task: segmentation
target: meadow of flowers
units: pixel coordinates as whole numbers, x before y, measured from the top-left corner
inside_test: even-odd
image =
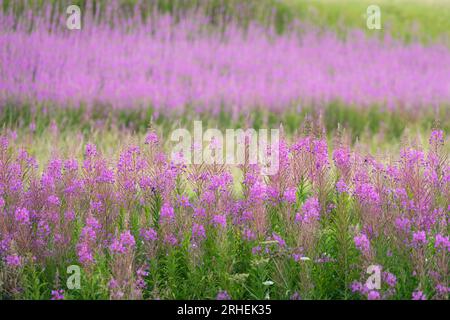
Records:
[[[381,39],[375,37],[367,38],[362,31],[350,31],[345,40],[331,31],[316,30],[313,26],[294,22],[284,34],[278,36],[272,28],[250,22],[246,29],[242,28],[231,18],[214,29],[208,24],[208,18],[189,13],[180,18],[154,12],[144,20],[138,12],[131,16],[122,16],[109,5],[105,20],[85,13],[82,32],[73,32],[65,28],[65,17],[51,21],[51,8],[34,15],[32,11],[17,18],[13,12],[1,14],[0,56],[3,63],[0,75],[0,98],[3,103],[10,100],[38,104],[51,101],[61,107],[86,105],[88,109],[97,104],[121,108],[151,107],[158,112],[183,114],[188,106],[196,112],[210,111],[216,114],[223,108],[236,118],[240,113],[257,108],[280,112],[291,107],[312,105],[317,108],[335,101],[360,108],[378,106],[390,109],[414,110],[447,107],[450,99],[450,50],[446,44],[437,43],[426,45],[415,42],[405,44],[388,36]]]
[[[100,11],[95,4],[103,1],[83,1],[83,29],[70,32],[65,26],[66,16],[51,5],[23,7],[19,13],[5,0],[0,5],[0,209],[0,299],[381,299],[448,300],[450,291],[450,241],[448,224],[450,215],[450,50],[447,42],[404,42],[386,34],[369,36],[353,28],[344,35],[295,19],[280,29],[270,16],[267,23],[214,9],[214,15],[200,10],[172,11],[155,8],[142,15],[143,0],[125,10],[119,1],[111,1]],[[171,159],[170,131],[200,117],[215,128],[256,127],[280,128],[279,169],[275,175],[262,175],[258,164],[181,164]],[[369,286],[370,270],[380,271],[380,287]],[[73,271],[79,270],[80,278],[73,283]],[[191,1],[202,8],[202,1]],[[217,148],[211,143],[204,148]]]
[[[397,159],[380,159],[353,151],[345,142],[339,143],[329,155],[326,139],[311,133],[297,137],[290,143],[283,138],[280,147],[280,168],[278,173],[268,178],[260,175],[257,165],[239,165],[240,177],[225,165],[175,165],[168,159],[155,132],[149,132],[143,144],[124,147],[117,159],[107,159],[91,144],[87,144],[81,160],[55,156],[39,171],[36,161],[25,149],[15,147],[3,136],[0,151],[1,216],[0,223],[2,268],[0,289],[4,298],[154,298],[323,298],[382,298],[447,299],[449,290],[449,250],[448,221],[450,209],[450,165],[443,149],[444,138],[441,129],[431,133],[428,146],[404,147]],[[83,272],[81,289],[65,291],[66,267],[81,264]],[[379,290],[365,288],[366,268],[371,265],[381,266],[384,282]]]

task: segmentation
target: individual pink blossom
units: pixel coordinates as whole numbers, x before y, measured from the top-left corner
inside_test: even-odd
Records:
[[[425,295],[422,291],[418,290],[417,290],[413,292],[412,296],[412,300],[426,300],[426,296]]]
[[[22,258],[19,256],[15,254],[11,254],[13,255],[7,255],[5,259],[5,261],[8,266],[16,268],[21,266],[22,264]]]
[[[15,212],[15,219],[18,223],[22,224],[27,225],[30,223],[30,216],[29,211],[25,208],[17,208]]]
[[[370,242],[368,238],[365,234],[362,233],[354,237],[354,241],[356,248],[360,251],[365,254],[367,254],[370,252],[371,248]]]
[[[52,294],[51,300],[64,300],[64,290],[60,289],[61,290],[52,290],[51,292],[51,296]]]
[[[221,227],[225,228],[227,223],[225,215],[214,215],[212,219],[213,224],[217,227],[217,226],[221,226]]]

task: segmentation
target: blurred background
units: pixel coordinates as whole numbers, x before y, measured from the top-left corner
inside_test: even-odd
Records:
[[[450,70],[449,36],[450,28],[450,0],[397,0],[392,1],[340,0],[116,0],[112,1],[2,0],[0,51],[0,123],[5,131],[18,135],[18,141],[36,132],[45,136],[58,129],[58,140],[69,140],[75,133],[81,140],[92,139],[102,145],[109,145],[96,139],[100,134],[105,142],[108,136],[125,135],[139,137],[152,125],[164,136],[177,127],[188,127],[194,119],[200,119],[214,127],[278,127],[281,123],[289,136],[304,129],[306,123],[314,123],[325,130],[331,140],[336,130],[345,131],[351,143],[362,142],[370,151],[397,149],[405,136],[421,139],[436,125],[449,132]],[[81,9],[82,30],[67,30],[68,4],[77,4]],[[373,4],[379,5],[381,16],[381,30],[367,28],[367,7]],[[44,150],[60,143],[49,139],[42,139]]]

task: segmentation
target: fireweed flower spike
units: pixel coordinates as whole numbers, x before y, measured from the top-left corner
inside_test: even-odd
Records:
[[[369,255],[370,253],[371,247],[370,242],[366,235],[365,234],[361,234],[354,237],[354,242],[356,247],[361,253],[365,255]]]

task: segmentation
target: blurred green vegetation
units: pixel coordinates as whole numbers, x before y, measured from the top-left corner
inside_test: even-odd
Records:
[[[187,11],[193,11],[201,12],[210,18],[211,24],[226,26],[227,21],[232,18],[245,26],[251,21],[256,20],[266,25],[273,25],[279,33],[289,28],[289,23],[295,18],[337,31],[343,34],[350,28],[355,28],[364,30],[370,34],[381,36],[388,34],[398,37],[408,42],[418,39],[425,41],[444,39],[448,41],[450,34],[450,1],[445,0],[301,0],[159,0],[117,0],[123,13],[131,15],[135,5],[139,3],[140,13],[144,19],[155,9],[178,17]],[[79,5],[82,10],[86,9],[87,0],[3,0],[3,10],[12,9],[18,16],[29,8],[39,11],[45,4],[52,3],[52,18],[58,13],[63,12],[68,5],[73,4]],[[382,30],[369,30],[366,26],[366,10],[369,5],[379,5],[381,13]],[[105,8],[112,1],[104,0],[92,0],[90,8],[94,14],[100,9],[100,19]]]
[[[282,0],[283,4],[287,5],[291,10],[294,16],[314,22],[316,24],[340,31],[344,30],[349,27],[361,29],[370,34],[384,35],[387,33],[400,38],[408,42],[417,39],[424,41],[435,40],[443,38],[448,41],[450,33],[450,1],[444,0]],[[379,5],[381,12],[381,16],[382,30],[369,30],[366,26],[366,10],[369,5]]]
[[[338,130],[345,130],[352,136],[352,142],[356,142],[362,135],[382,135],[385,141],[398,141],[407,129],[416,129],[420,131],[427,132],[435,126],[442,128],[446,134],[450,133],[450,107],[443,107],[439,110],[425,109],[416,111],[408,110],[388,110],[375,106],[368,108],[363,108],[345,105],[336,101],[322,107],[308,106],[298,109],[287,109],[281,113],[271,112],[263,108],[258,108],[233,118],[231,114],[223,110],[216,115],[209,112],[198,113],[188,106],[182,113],[167,114],[156,112],[151,106],[140,109],[113,109],[104,105],[99,105],[91,109],[82,106],[78,107],[62,108],[55,105],[35,105],[27,104],[20,106],[13,103],[6,104],[0,113],[0,129],[28,130],[32,128],[35,133],[40,133],[55,125],[67,131],[78,131],[87,135],[94,129],[115,130],[119,129],[126,130],[136,133],[145,133],[150,125],[157,127],[164,136],[178,127],[190,128],[195,120],[202,120],[205,126],[222,129],[231,128],[276,128],[282,125],[286,134],[292,135],[307,129],[308,123],[320,126],[331,136]]]
[[[274,26],[278,33],[283,32],[288,24],[294,16],[288,6],[275,0],[165,0],[116,0],[121,11],[119,16],[131,16],[135,14],[135,6],[139,5],[139,13],[142,19],[146,19],[150,13],[156,10],[163,13],[168,13],[175,17],[179,17],[187,12],[198,12],[208,17],[211,25],[215,25],[224,28],[231,19],[236,22],[245,27],[252,21],[258,21],[264,25],[270,26]],[[42,10],[46,5],[51,4],[52,10],[51,15],[51,19],[55,19],[56,15],[65,14],[65,10],[68,5],[74,4],[80,6],[83,13],[86,10],[92,10],[92,13],[100,19],[105,18],[106,7],[111,5],[112,1],[108,0],[22,0],[3,0],[3,10],[8,11],[12,10],[17,17],[19,17],[30,8],[35,12]]]

